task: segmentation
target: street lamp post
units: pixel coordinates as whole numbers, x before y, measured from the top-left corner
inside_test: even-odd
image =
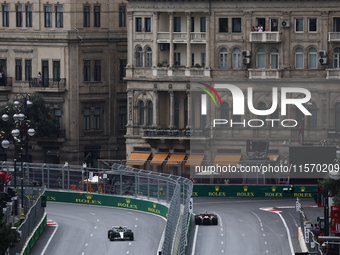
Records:
[[[14,112],[13,119],[14,129],[10,132],[13,137],[14,150],[15,154],[14,163],[14,184],[15,192],[17,192],[17,185],[16,181],[17,173],[16,163],[17,159],[17,148],[19,144],[19,146],[21,161],[21,216],[20,220],[23,221],[25,217],[24,212],[23,199],[24,198],[23,191],[24,193],[23,186],[24,173],[23,168],[23,159],[22,154],[24,142],[25,142],[26,152],[26,160],[27,162],[28,146],[28,136],[32,136],[35,134],[35,130],[33,128],[29,128],[30,126],[30,122],[27,118],[21,111],[20,103],[17,98],[22,97],[24,100],[23,110],[27,111],[27,107],[30,107],[34,104],[28,99],[30,98],[29,94],[25,95],[18,94],[14,103]],[[2,141],[2,148],[9,148],[9,141],[6,139]],[[10,119],[7,113],[2,115],[2,120],[6,122]],[[15,215],[17,215],[17,200],[15,200]],[[10,108],[7,108],[8,113]],[[19,111],[21,113],[16,113]]]

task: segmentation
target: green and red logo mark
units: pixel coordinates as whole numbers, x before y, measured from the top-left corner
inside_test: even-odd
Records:
[[[215,94],[219,101],[222,107],[222,102],[220,97],[216,90],[214,88],[207,84],[199,82],[199,84],[201,84],[205,86],[205,87],[209,89]],[[217,102],[216,102],[215,98],[210,91],[204,88],[198,87],[197,88],[205,92],[211,97],[215,104],[215,106],[217,106]]]

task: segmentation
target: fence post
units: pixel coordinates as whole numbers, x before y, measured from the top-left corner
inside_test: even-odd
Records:
[[[147,189],[148,193],[147,191],[148,194],[148,201],[150,197],[149,191],[150,189],[150,177],[149,176],[150,172],[148,175],[148,186],[147,184],[148,190]]]
[[[120,174],[120,195],[122,195],[123,194],[122,189],[122,174],[121,170],[119,170]]]
[[[160,199],[160,188],[159,179],[157,179],[158,185],[158,203]]]
[[[42,169],[42,185],[44,185],[45,184],[44,179],[44,168],[46,165],[47,164],[43,164]]]
[[[135,174],[135,197],[137,198],[138,187],[137,184],[137,177],[138,179],[137,174]]]

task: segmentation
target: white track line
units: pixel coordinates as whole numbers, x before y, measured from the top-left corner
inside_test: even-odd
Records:
[[[292,244],[290,232],[285,220],[281,214],[279,213],[281,212],[273,212],[279,215],[286,229],[288,237],[289,245],[290,245],[291,253],[293,255],[295,254],[294,251],[293,245]]]
[[[196,227],[195,228],[194,241],[193,242],[192,251],[191,255],[195,255],[196,242],[198,229],[199,225],[197,225],[195,224]]]
[[[53,238],[57,230],[59,225],[58,224],[56,221],[56,225],[55,229],[50,237],[43,250],[41,254],[42,255],[44,255],[45,252]]]

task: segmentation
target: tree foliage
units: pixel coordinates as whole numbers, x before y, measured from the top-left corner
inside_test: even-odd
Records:
[[[320,185],[322,191],[327,191],[331,194],[328,194],[333,197],[333,202],[335,206],[340,206],[340,178],[339,180],[335,180],[330,178],[326,178],[324,179],[319,181],[319,185]]]
[[[5,254],[6,250],[11,246],[9,245],[13,245],[17,243],[19,236],[18,232],[11,230],[11,225],[7,224],[2,220],[4,216],[4,215],[1,208],[0,213],[0,254]]]
[[[23,113],[25,116],[25,120],[27,124],[27,129],[32,128],[35,130],[35,137],[49,136],[53,134],[59,135],[59,129],[57,126],[58,123],[56,117],[50,117],[50,108],[47,106],[43,97],[41,94],[35,93],[36,94],[31,94],[29,98],[20,97],[19,101],[21,105],[16,106],[12,103],[8,103],[0,108],[0,117],[5,113],[9,115],[9,120],[5,122],[0,119],[0,130],[6,134],[7,139],[12,139],[10,134],[15,125],[19,129],[19,122],[14,122],[13,115],[16,113]],[[30,107],[25,106],[25,100],[29,99],[33,103],[34,104]]]

